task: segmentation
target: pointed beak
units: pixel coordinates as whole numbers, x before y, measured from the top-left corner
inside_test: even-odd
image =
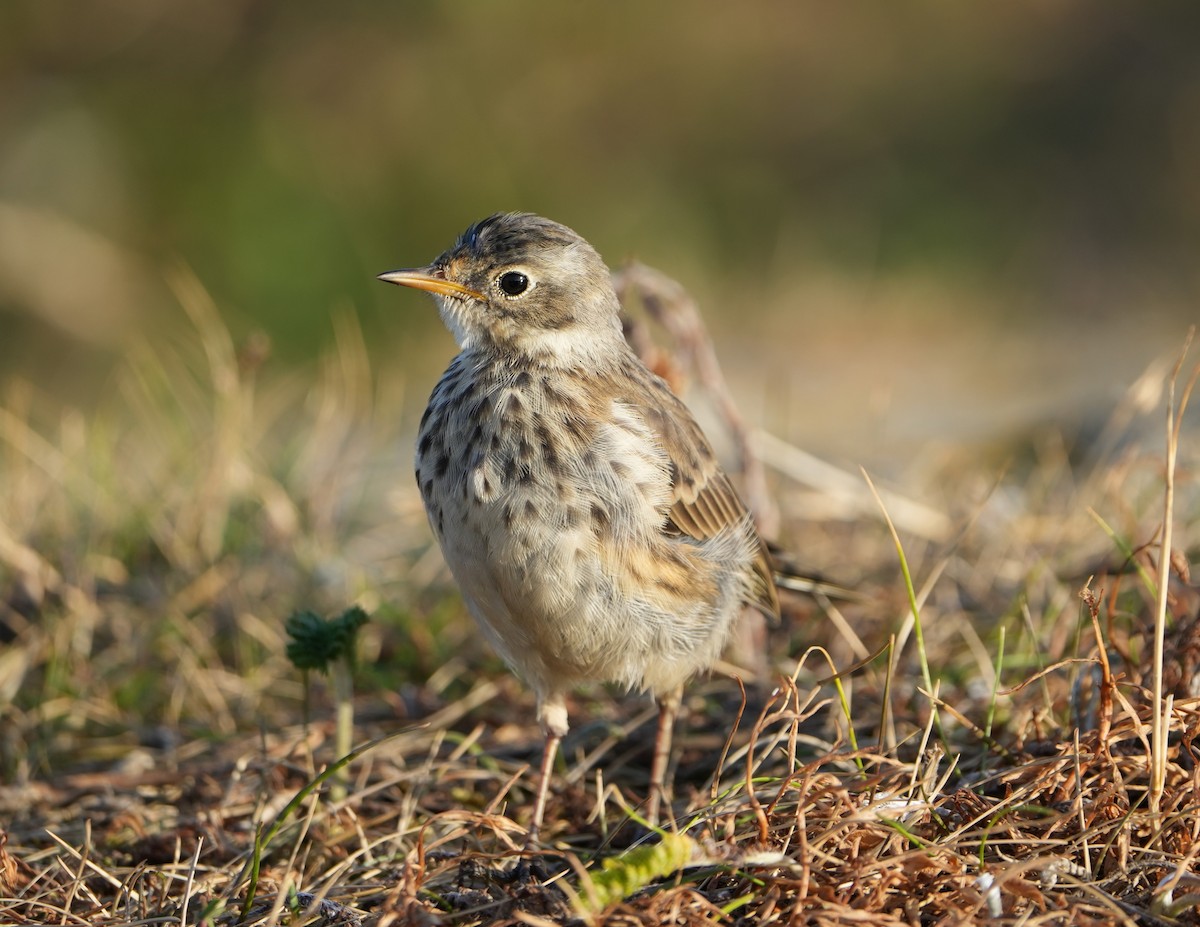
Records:
[[[459,298],[469,298],[481,301],[486,301],[483,295],[474,290],[446,278],[443,270],[438,266],[424,268],[396,270],[378,275],[378,279],[398,285],[419,289],[438,295]]]

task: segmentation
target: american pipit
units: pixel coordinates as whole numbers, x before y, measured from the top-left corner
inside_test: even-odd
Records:
[[[647,811],[653,821],[657,816],[682,683],[717,660],[744,605],[777,614],[778,602],[768,556],[752,521],[691,413],[661,379],[647,369],[625,342],[609,270],[595,250],[571,229],[531,214],[499,214],[474,224],[430,266],[381,274],[381,280],[429,291],[461,349],[435,388],[419,428],[415,475],[432,527],[472,614],[497,651],[537,694],[538,716],[546,737],[531,831],[540,828],[557,744],[568,728],[565,693],[583,682],[605,681],[652,692],[661,706]]]

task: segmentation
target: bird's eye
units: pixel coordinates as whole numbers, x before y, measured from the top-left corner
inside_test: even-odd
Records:
[[[499,286],[504,293],[510,296],[517,296],[523,293],[528,289],[530,281],[528,277],[523,273],[515,271],[509,271],[500,276],[498,282]]]

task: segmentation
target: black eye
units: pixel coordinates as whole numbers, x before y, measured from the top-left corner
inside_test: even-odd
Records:
[[[529,285],[529,279],[525,274],[514,271],[504,273],[500,277],[498,283],[503,292],[510,296],[516,296],[521,294],[527,290]]]

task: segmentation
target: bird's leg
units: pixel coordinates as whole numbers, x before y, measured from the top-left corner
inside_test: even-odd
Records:
[[[659,719],[652,762],[650,789],[647,806],[647,819],[651,825],[658,826],[661,802],[667,799],[665,781],[667,768],[669,761],[674,724],[681,703],[682,689],[676,688],[670,692],[659,696]]]
[[[532,820],[529,830],[529,842],[535,843],[543,821],[546,802],[551,777],[559,743],[561,739],[560,735],[547,730],[542,760],[541,763],[537,793]]]
[[[552,695],[547,697],[539,697],[537,714],[545,735],[545,744],[540,769],[538,787],[533,814],[528,836],[529,844],[535,844],[542,824],[551,778],[559,744],[568,727],[565,701],[561,695]]]

